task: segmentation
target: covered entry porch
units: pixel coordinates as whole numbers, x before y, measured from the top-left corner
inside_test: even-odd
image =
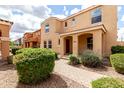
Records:
[[[106,30],[103,28],[102,27],[104,26],[100,26],[98,29],[97,27],[93,28],[87,29],[75,31],[70,32],[61,34],[60,37],[61,44],[61,48],[60,52],[61,56],[63,56],[71,53],[72,54],[77,55],[77,56],[83,53],[83,51],[87,50],[88,49],[92,50],[100,56],[103,56],[103,53],[105,48],[102,48],[105,46],[105,42],[104,38]]]

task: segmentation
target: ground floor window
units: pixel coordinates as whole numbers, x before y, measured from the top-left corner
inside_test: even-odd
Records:
[[[93,39],[94,38],[90,37],[88,38],[87,39],[87,48],[92,50],[93,48]]]
[[[47,48],[47,43],[48,42],[44,41],[44,48]]]
[[[48,48],[52,48],[52,41],[50,39],[48,42]]]

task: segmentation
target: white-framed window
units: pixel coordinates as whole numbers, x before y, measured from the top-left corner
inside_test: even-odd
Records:
[[[76,22],[74,17],[72,20],[72,26],[75,25]]]
[[[101,8],[98,8],[96,9],[91,12],[91,17],[92,15],[91,19],[91,22],[92,24],[97,23],[102,21],[102,13]]]
[[[50,39],[48,42],[48,48],[52,48],[52,41]]]
[[[93,37],[89,37],[88,39],[87,37],[87,49],[91,49],[92,51],[93,47]]]
[[[44,41],[44,48],[47,48],[47,41]]]
[[[45,27],[45,31],[46,33],[49,32],[49,24],[46,24]]]

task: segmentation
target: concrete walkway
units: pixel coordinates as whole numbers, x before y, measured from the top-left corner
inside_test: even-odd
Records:
[[[81,69],[71,66],[67,64],[68,60],[61,59],[57,61],[56,62],[56,63],[54,71],[55,72],[68,78],[77,82],[78,83],[87,87],[91,87],[90,81],[91,82],[93,80],[95,80],[101,77],[105,77],[107,76],[103,75],[93,72]]]

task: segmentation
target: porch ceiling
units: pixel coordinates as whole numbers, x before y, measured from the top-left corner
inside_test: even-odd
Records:
[[[97,25],[85,28],[75,30],[68,32],[61,33],[60,36],[70,35],[78,33],[86,32],[98,30],[102,30],[104,33],[107,32],[107,31],[104,25],[102,24],[98,25]]]

